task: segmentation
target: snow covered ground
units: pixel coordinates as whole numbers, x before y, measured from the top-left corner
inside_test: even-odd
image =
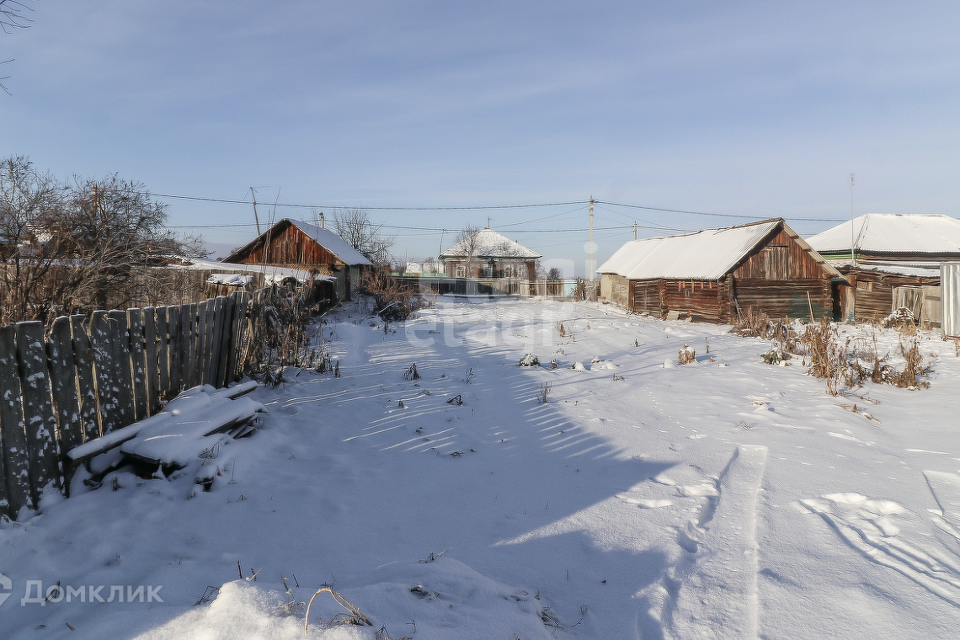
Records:
[[[732,335],[723,327],[654,320],[626,314],[610,306],[536,301],[441,300],[406,323],[385,331],[358,306],[349,306],[322,328],[342,377],[288,369],[284,386],[250,394],[270,411],[254,436],[226,444],[170,479],[145,480],[121,471],[93,491],[76,481],[71,499],[46,496],[40,515],[0,529],[0,599],[0,635],[4,638],[302,638],[304,604],[324,585],[340,593],[372,621],[373,626],[320,626],[344,610],[325,592],[312,605],[308,638],[494,639],[579,638],[948,638],[960,633],[960,363],[953,345],[925,336],[923,354],[937,353],[930,389],[912,391],[868,384],[859,392],[873,400],[830,397],[799,363],[772,367],[759,358],[770,343]],[[193,484],[201,462],[221,469],[208,493]],[[697,350],[694,364],[675,364],[684,343]],[[525,353],[535,353],[544,366],[519,367]],[[896,332],[881,332],[880,345],[896,345]],[[402,377],[414,362],[421,380]],[[121,586],[124,601],[106,601]]]

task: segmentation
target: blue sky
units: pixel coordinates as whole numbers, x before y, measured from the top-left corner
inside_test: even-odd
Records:
[[[395,253],[417,259],[437,253],[463,225],[488,223],[546,256],[584,266],[587,232],[540,233],[545,229],[586,229],[586,205],[510,209],[409,211],[376,207],[466,207],[586,201],[590,196],[606,202],[743,216],[713,217],[604,205],[595,207],[599,263],[631,237],[636,219],[640,236],[734,224],[756,217],[784,216],[803,236],[813,234],[851,216],[849,174],[855,171],[854,212],[960,213],[960,4],[953,2],[519,2],[343,1],[235,2],[35,0],[31,28],[0,36],[0,72],[12,95],[0,95],[0,154],[27,154],[37,166],[62,177],[113,174],[143,182],[153,193],[248,201],[252,185],[260,202],[368,207],[371,218],[396,228]],[[170,224],[199,233],[220,249],[242,245],[255,235],[253,222],[250,206],[160,197],[169,204]],[[276,217],[313,218],[309,207],[276,207]]]

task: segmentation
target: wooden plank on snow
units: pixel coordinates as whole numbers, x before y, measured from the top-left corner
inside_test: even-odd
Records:
[[[127,315],[126,311],[113,310],[108,313],[109,323],[111,327],[111,342],[118,371],[117,383],[119,402],[117,409],[121,419],[121,425],[125,426],[136,421],[136,413],[134,405],[133,372],[131,360],[129,331],[127,321]]]
[[[58,437],[62,450],[67,450],[83,442],[84,438],[77,386],[77,372],[74,355],[70,318],[62,315],[54,321],[47,344],[50,376],[56,419],[58,426]]]
[[[0,326],[0,438],[4,468],[4,477],[0,479],[5,484],[5,492],[8,503],[7,512],[11,518],[15,516],[23,506],[35,508],[31,496],[29,480],[29,460],[27,452],[26,431],[22,410],[22,391],[16,352],[16,325]]]
[[[132,377],[132,387],[134,399],[135,420],[141,420],[148,416],[147,403],[146,365],[145,358],[145,345],[143,329],[142,313],[141,309],[132,308],[127,310],[127,317]]]
[[[99,437],[101,432],[94,367],[95,359],[95,352],[91,345],[88,333],[83,327],[83,315],[75,315],[70,317],[72,330],[74,358],[77,373],[78,399],[83,427],[83,441]]]
[[[36,504],[42,491],[49,485],[60,486],[59,457],[56,439],[56,420],[53,408],[48,369],[46,347],[44,341],[42,322],[22,322],[17,324],[17,342],[23,398],[23,413],[26,430],[27,451],[30,465],[31,491]]]

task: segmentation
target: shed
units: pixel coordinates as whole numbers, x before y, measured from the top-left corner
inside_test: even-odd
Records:
[[[734,323],[740,313],[753,309],[773,317],[816,318],[833,318],[835,305],[832,280],[842,281],[842,276],[790,228],[783,219],[778,218],[739,226],[702,230],[694,233],[629,241],[597,270],[601,275],[601,297],[618,303],[634,311],[664,317],[673,313],[693,320]]]
[[[842,273],[850,284],[839,296],[840,316],[849,320],[865,321],[879,320],[896,308],[895,292],[898,288],[940,286],[940,261],[960,260],[960,220],[949,216],[936,214],[891,214],[871,213],[855,218],[809,238],[807,242]]]
[[[284,218],[246,245],[236,250],[222,262],[228,263],[275,266],[316,272],[322,274],[327,273],[336,277],[336,291],[338,299],[349,299],[351,288],[359,283],[363,270],[374,267],[372,262],[340,237],[328,229],[300,221]]]

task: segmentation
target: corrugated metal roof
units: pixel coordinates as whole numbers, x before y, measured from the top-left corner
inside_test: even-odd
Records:
[[[542,255],[489,228],[485,228],[477,231],[471,236],[475,241],[473,257],[478,258],[519,258],[538,259]],[[440,254],[440,258],[447,258],[466,257],[469,252],[470,239],[465,239]]]
[[[333,254],[347,265],[352,266],[361,265],[372,266],[372,262],[353,247],[332,231],[301,221],[285,218],[289,222],[316,241],[323,247]]]
[[[776,219],[768,221],[733,227],[703,230],[690,234],[634,240],[627,243],[598,269],[598,273],[608,273],[620,275],[632,280],[660,278],[710,280],[717,280],[726,274],[752,249],[780,224],[783,220]]]
[[[851,222],[846,222],[811,237],[806,241],[816,250],[822,253],[849,252],[851,248],[851,223],[855,232],[855,244],[857,252],[898,253],[960,253],[960,220],[949,216],[936,214],[886,214],[872,213],[857,217]]]

